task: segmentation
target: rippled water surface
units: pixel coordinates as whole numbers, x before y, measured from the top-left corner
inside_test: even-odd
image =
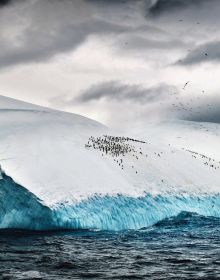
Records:
[[[0,279],[88,279],[220,279],[220,220],[213,218],[207,218],[187,213],[182,213],[178,217],[161,222],[154,226],[149,228],[136,231],[113,232],[91,231],[49,232],[41,232],[41,233],[14,231],[4,231],[0,232]]]

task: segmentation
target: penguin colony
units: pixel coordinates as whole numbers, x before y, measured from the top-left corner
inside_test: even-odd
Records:
[[[127,137],[112,136],[106,135],[101,136],[103,137],[98,137],[96,138],[92,136],[89,138],[87,144],[85,144],[85,148],[90,149],[99,150],[102,154],[102,156],[107,155],[109,155],[113,157],[115,162],[123,169],[124,169],[123,157],[127,154],[129,154],[138,160],[139,156],[144,154],[143,153],[141,147],[139,147],[139,151],[134,145],[136,143],[143,144],[147,144],[147,142]],[[134,168],[133,165],[132,168]]]

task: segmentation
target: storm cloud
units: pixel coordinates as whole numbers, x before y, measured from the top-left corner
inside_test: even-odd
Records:
[[[76,1],[65,0],[61,1],[57,0],[52,1],[48,0],[42,1],[13,0],[9,1],[0,1],[0,5],[12,6],[11,8],[0,12],[0,24],[5,28],[2,33],[0,29],[1,52],[0,57],[0,68],[8,67],[20,64],[45,61],[63,53],[72,52],[85,43],[91,36],[116,38],[114,47],[125,52],[135,51],[144,53],[148,50],[157,50],[166,51],[169,49],[181,49],[189,47],[189,40],[178,36],[171,29],[171,33],[165,25],[159,26],[150,20],[146,18],[142,12],[142,8],[146,6],[150,13],[157,14],[169,11],[175,10],[180,7],[190,6],[196,6],[206,1],[204,0],[171,0],[167,1],[163,0],[153,1],[140,0],[132,1],[128,0],[116,1],[82,0],[74,0]]]

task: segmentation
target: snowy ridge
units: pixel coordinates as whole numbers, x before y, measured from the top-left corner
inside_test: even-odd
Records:
[[[90,228],[114,230],[129,229],[135,229],[149,226],[165,218],[178,215],[182,211],[194,212],[201,215],[219,217],[220,209],[220,126],[216,124],[185,122],[180,121],[171,123],[167,122],[140,125],[126,132],[111,130],[99,123],[81,116],[41,107],[0,96],[0,163],[3,171],[0,180],[0,228],[52,229],[57,228]],[[10,205],[6,202],[10,200]]]

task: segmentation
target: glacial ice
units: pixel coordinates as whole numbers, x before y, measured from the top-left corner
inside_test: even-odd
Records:
[[[12,178],[3,173],[0,182],[0,228],[4,229],[8,228],[12,229],[13,228],[25,229],[36,230],[41,230],[49,228],[53,229],[52,222],[52,211],[41,203],[38,198],[31,193],[23,187],[15,183]]]
[[[194,196],[157,195],[158,196],[147,195],[137,198],[120,195],[114,197],[110,196],[100,197],[94,197],[73,206],[61,205],[57,207],[54,213],[58,227],[70,229],[90,229],[113,230],[139,229],[151,226],[156,223],[167,218],[173,217],[178,215],[182,212],[187,212],[196,213],[203,216],[211,216],[220,218],[220,195]]]
[[[177,216],[183,211],[195,213],[205,216],[211,216],[220,218],[220,195],[212,195],[194,196],[184,195],[180,196],[170,195],[161,195],[153,196],[149,194],[138,198],[120,195],[114,196],[95,196],[87,200],[74,204],[59,203],[52,209],[44,205],[31,193],[21,186],[15,183],[12,179],[3,173],[0,182],[0,194],[1,198],[0,205],[0,228],[14,228],[34,230],[71,229],[89,229],[112,230],[139,229],[148,227],[166,218]]]

